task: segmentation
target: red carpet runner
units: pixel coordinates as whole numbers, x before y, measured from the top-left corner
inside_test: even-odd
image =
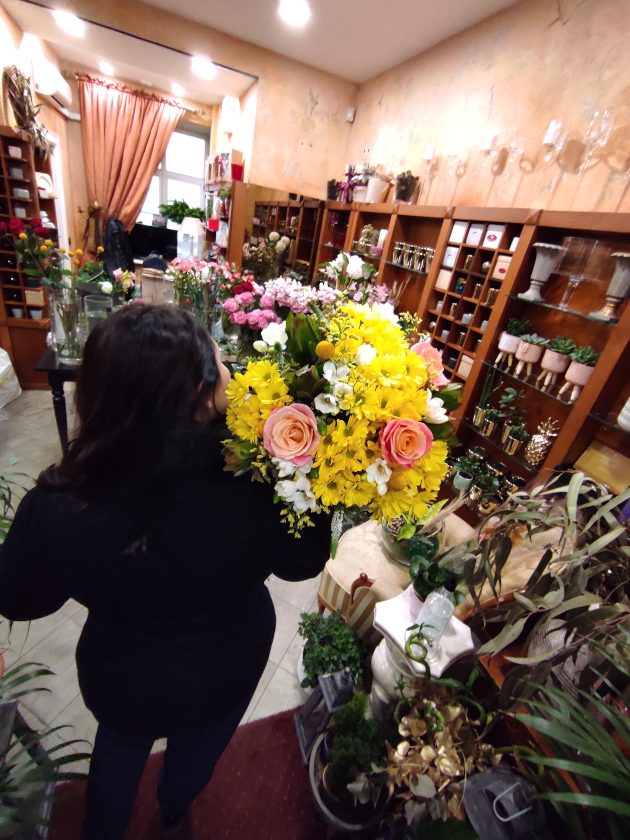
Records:
[[[303,767],[294,729],[291,711],[241,726],[218,763],[212,781],[192,807],[193,838],[200,840],[324,840],[326,833],[325,825],[317,813],[309,788],[307,768]],[[163,755],[158,753],[150,757],[143,777],[126,840],[158,840],[158,809],[155,789]],[[85,783],[70,783],[59,787],[57,800],[53,812],[49,840],[79,840],[83,814]]]

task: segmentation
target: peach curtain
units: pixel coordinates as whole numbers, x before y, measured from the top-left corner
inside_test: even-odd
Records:
[[[106,218],[112,216],[121,220],[127,230],[131,230],[143,204],[153,176],[165,154],[171,135],[185,112],[180,106],[166,99],[81,75],[78,78],[81,110],[83,149],[88,199],[91,207],[96,203],[101,207]]]

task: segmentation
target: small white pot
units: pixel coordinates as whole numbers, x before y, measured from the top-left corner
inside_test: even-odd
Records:
[[[42,316],[42,309],[38,309],[30,308],[29,311],[29,315],[31,319],[37,320],[41,320]]]
[[[515,353],[519,346],[520,342],[520,338],[517,336],[513,336],[506,332],[502,332],[500,337],[498,346],[501,351],[511,354]]]
[[[630,399],[628,399],[618,416],[617,423],[620,427],[626,431],[630,432]]]
[[[543,370],[558,374],[559,373],[563,373],[567,368],[569,363],[569,359],[568,355],[559,353],[550,349],[546,349],[541,361],[541,366]]]
[[[520,361],[531,364],[537,362],[541,357],[544,350],[544,346],[531,344],[520,339],[519,342],[520,342],[516,351],[516,358]]]
[[[11,308],[12,314],[14,318],[24,318],[24,307],[22,306],[14,306],[12,307]]]

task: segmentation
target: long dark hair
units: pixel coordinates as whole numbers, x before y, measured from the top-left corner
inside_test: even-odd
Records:
[[[219,374],[215,356],[215,346],[209,335],[189,313],[163,306],[128,305],[92,329],[85,346],[83,360],[78,373],[75,396],[78,419],[78,433],[61,462],[45,470],[38,479],[39,486],[58,489],[70,489],[87,498],[114,486],[129,485],[139,490],[143,484],[150,485],[153,470],[162,456],[167,435],[173,430],[194,425],[196,417],[203,414],[214,393]]]

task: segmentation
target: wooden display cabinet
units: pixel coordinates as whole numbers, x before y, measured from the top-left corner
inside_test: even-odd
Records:
[[[341,251],[349,252],[351,243],[351,230],[350,226],[354,205],[348,204],[343,205],[338,202],[326,201],[322,221],[317,251],[315,268],[320,264],[334,260]]]
[[[8,352],[22,388],[31,389],[48,389],[46,375],[35,371],[35,366],[46,349],[46,335],[49,329],[47,298],[45,290],[23,272],[23,267],[18,264],[12,237],[0,237],[0,345]],[[31,137],[26,132],[0,125],[0,221],[9,222],[14,218],[25,220],[39,216],[40,210],[35,175],[35,165]],[[9,148],[20,149],[20,157],[12,157]],[[28,199],[16,194],[16,190],[28,190]],[[21,313],[22,317],[15,317],[14,308]],[[50,218],[54,222],[54,215],[49,211]]]
[[[322,201],[311,199],[306,199],[302,202],[299,214],[292,264],[294,268],[305,268],[309,279],[314,276],[321,227],[324,210]]]
[[[394,207],[390,204],[354,204],[355,209],[350,220],[347,241],[347,245],[350,253],[360,256],[363,260],[370,263],[379,271],[381,262],[386,253],[387,242],[391,235],[391,229]],[[376,256],[356,250],[363,228],[369,224],[377,231],[385,229],[389,232],[384,243],[383,256]]]

